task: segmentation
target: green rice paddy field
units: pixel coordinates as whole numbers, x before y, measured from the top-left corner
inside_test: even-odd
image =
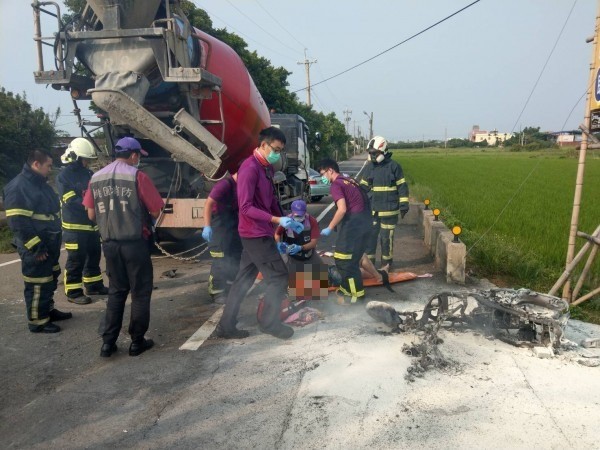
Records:
[[[492,150],[469,150],[417,149],[396,151],[393,156],[402,166],[409,185],[411,198],[420,201],[429,198],[433,207],[441,208],[441,219],[450,227],[458,223],[463,229],[462,241],[467,245],[467,269],[479,277],[489,278],[498,285],[531,288],[546,293],[564,270],[578,161],[574,151],[553,150],[520,153]],[[600,158],[597,153],[588,153],[586,164],[580,220],[578,229],[591,235],[600,222]],[[600,286],[600,258],[596,258],[588,287]],[[600,310],[600,300],[594,299],[586,306],[586,310]],[[578,237],[577,250],[585,243]]]

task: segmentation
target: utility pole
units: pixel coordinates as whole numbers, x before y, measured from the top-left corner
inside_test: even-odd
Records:
[[[370,113],[370,114],[365,111],[362,112],[369,118],[369,139],[370,141],[373,137],[373,112]]]
[[[349,134],[349,124],[351,120],[351,119],[350,115],[352,114],[352,110],[347,109],[343,111],[344,117],[345,126],[346,134]]]
[[[445,129],[445,140],[444,138],[445,145],[446,150],[447,148],[447,140],[448,142],[447,133],[447,126]]]
[[[349,124],[351,120],[350,114],[351,115],[352,114],[352,110],[348,109],[343,110],[345,126],[346,136],[346,143],[345,147],[346,153],[346,157],[348,157],[348,153],[349,139],[348,137],[349,133]]]
[[[310,108],[311,106],[311,92],[310,71],[310,66],[318,61],[316,59],[312,60],[307,59],[306,50],[308,49],[304,49],[304,53],[305,57],[304,61],[298,61],[297,64],[299,65],[303,65],[305,66],[307,85],[307,104]]]

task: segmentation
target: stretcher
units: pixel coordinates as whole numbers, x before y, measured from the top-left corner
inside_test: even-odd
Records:
[[[415,279],[419,277],[418,275],[410,272],[389,272],[389,283],[393,284],[401,282],[408,281]],[[378,281],[374,278],[363,278],[363,287],[370,287],[383,286],[383,281]],[[339,286],[331,286],[327,289],[330,291],[335,291]]]

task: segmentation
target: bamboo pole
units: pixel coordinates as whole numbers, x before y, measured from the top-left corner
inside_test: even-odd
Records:
[[[587,241],[577,254],[567,266],[565,270],[561,276],[554,285],[548,293],[550,295],[555,295],[558,291],[561,286],[567,281],[571,273],[576,266],[581,260],[592,244],[594,245],[591,241]],[[600,232],[600,226],[598,226],[593,234],[594,237],[598,237]]]
[[[597,288],[593,291],[578,299],[571,304],[571,306],[576,306],[594,296],[595,295],[600,293],[600,287],[598,288]]]
[[[569,237],[566,260],[566,267],[568,267],[573,260],[575,252],[575,243],[579,220],[579,216],[583,186],[583,182],[588,139],[586,133],[583,133],[579,156],[579,160],[577,174],[571,221]],[[592,62],[590,66],[590,74],[588,87],[584,121],[584,126],[591,130],[591,106],[596,74],[596,54],[598,46],[600,27],[600,12],[598,12],[596,17],[592,56]],[[570,288],[570,284],[567,279],[563,289],[562,297],[570,302],[571,301]]]
[[[596,244],[591,250],[583,270],[575,287],[572,294],[572,299],[576,299],[590,270],[598,251],[598,245]]]

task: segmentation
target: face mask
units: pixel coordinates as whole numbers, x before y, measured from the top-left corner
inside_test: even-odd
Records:
[[[330,184],[330,180],[327,177],[323,176],[321,178],[321,182],[326,185],[329,185]]]
[[[378,153],[372,153],[371,156],[371,160],[372,162],[381,163],[385,158],[385,157],[382,153],[376,152]]]
[[[267,161],[271,164],[273,164],[279,161],[281,157],[281,155],[280,154],[273,151],[271,151],[267,157]]]
[[[305,216],[303,215],[301,216],[293,216],[293,219],[297,222],[304,222],[305,218]]]

